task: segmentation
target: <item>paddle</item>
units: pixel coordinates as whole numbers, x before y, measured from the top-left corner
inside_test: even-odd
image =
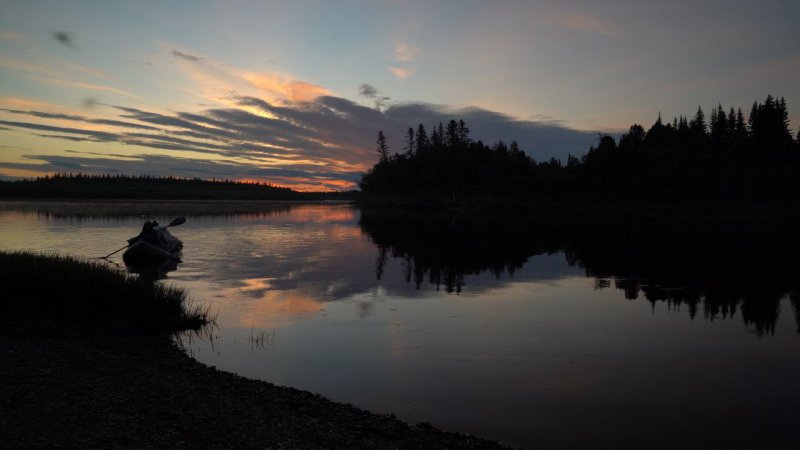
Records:
[[[174,226],[178,226],[186,222],[186,217],[180,216],[171,221],[168,225],[161,228],[164,229]],[[111,256],[129,247],[132,244],[127,244],[127,245],[103,257],[100,257],[96,259],[106,259]]]

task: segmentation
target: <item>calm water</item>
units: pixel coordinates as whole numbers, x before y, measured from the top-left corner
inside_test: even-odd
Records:
[[[193,298],[218,312],[218,327],[211,336],[180,336],[186,351],[202,362],[249,377],[300,388],[413,422],[426,421],[443,428],[494,438],[510,444],[540,448],[668,448],[795,447],[797,443],[800,366],[798,245],[790,232],[713,225],[557,225],[416,217],[363,212],[345,205],[288,205],[256,208],[237,205],[166,204],[144,205],[0,203],[0,248],[51,251],[91,257],[111,253],[139,230],[144,220],[156,217],[163,225],[179,214],[189,220],[172,232],[184,241],[183,262],[166,280],[188,288]]]

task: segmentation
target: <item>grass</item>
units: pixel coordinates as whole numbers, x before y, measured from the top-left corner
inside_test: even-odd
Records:
[[[126,273],[106,263],[83,260],[64,255],[0,251],[0,284],[4,291],[0,301],[0,308],[34,315],[43,319],[54,319],[82,325],[144,330],[150,332],[170,332],[188,329],[197,329],[211,322],[208,311],[191,303],[184,289],[158,282],[149,281]]]

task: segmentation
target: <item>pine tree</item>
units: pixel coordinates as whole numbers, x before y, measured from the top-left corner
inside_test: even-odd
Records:
[[[710,130],[712,142],[718,147],[721,147],[727,144],[729,140],[729,128],[726,115],[720,103],[718,106],[712,109]]]
[[[748,128],[745,121],[742,109],[738,108],[737,110],[734,128],[734,133],[732,139],[734,146],[738,148],[742,148],[746,146],[749,138]]]
[[[668,143],[668,138],[672,130],[672,126],[670,125],[664,126],[660,112],[656,121],[645,134],[645,147],[649,149],[660,149],[665,147]]]
[[[689,123],[689,127],[695,137],[706,137],[706,128],[705,115],[701,107],[698,105],[698,109],[693,120]]]
[[[469,143],[469,129],[466,125],[464,120],[460,119],[458,123],[458,138],[461,143],[465,145]]]
[[[379,157],[379,162],[384,162],[388,161],[388,145],[386,141],[386,137],[381,129],[378,134],[376,151]]]
[[[731,107],[729,111],[726,119],[728,127],[728,131],[727,133],[730,140],[734,139],[736,127],[736,114],[734,108]]]
[[[406,144],[404,148],[408,156],[413,156],[415,149],[415,136],[413,128],[409,127],[406,134]]]
[[[459,144],[459,140],[458,125],[455,120],[449,120],[445,137],[445,145],[449,147],[455,146]]]
[[[428,138],[427,133],[423,125],[420,123],[417,130],[416,137],[416,144],[417,154],[421,153],[427,150],[429,145],[429,141]]]
[[[442,122],[439,122],[439,126],[433,126],[433,133],[431,133],[431,144],[434,148],[438,150],[442,147],[442,142],[444,139],[444,127],[442,126]]]

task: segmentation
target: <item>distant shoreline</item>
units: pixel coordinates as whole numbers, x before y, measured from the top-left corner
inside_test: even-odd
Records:
[[[150,199],[221,200],[226,201],[231,199],[248,200],[317,200],[352,199],[356,195],[354,191],[334,191],[302,192],[287,188],[263,183],[250,183],[227,180],[211,180],[162,177],[110,175],[57,174],[34,179],[11,181],[0,181],[0,198],[51,199],[113,199],[117,200]]]

